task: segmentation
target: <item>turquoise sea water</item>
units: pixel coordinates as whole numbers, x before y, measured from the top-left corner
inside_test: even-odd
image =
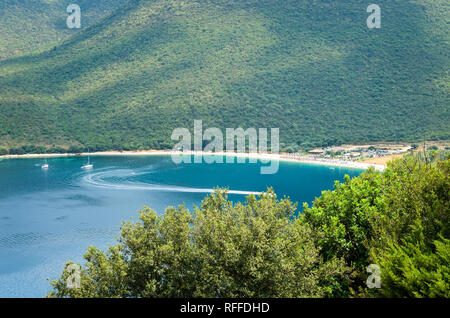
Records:
[[[356,177],[362,170],[285,162],[281,162],[278,173],[271,175],[260,175],[261,163],[227,164],[174,164],[169,156],[119,156],[115,157],[93,157],[94,170],[84,171],[79,168],[86,162],[86,158],[60,158],[48,159],[49,170],[42,170],[43,159],[0,160],[0,297],[44,297],[50,288],[47,278],[57,279],[67,259],[80,262],[87,247],[93,245],[103,249],[115,242],[114,238],[118,236],[121,222],[137,216],[140,208],[146,205],[161,213],[169,205],[176,206],[183,203],[191,209],[193,205],[199,205],[202,199],[216,186],[229,187],[231,201],[245,201],[245,193],[265,191],[268,186],[273,186],[278,196],[286,195],[296,202],[310,202],[324,190],[333,188],[334,180],[343,180],[345,174]]]

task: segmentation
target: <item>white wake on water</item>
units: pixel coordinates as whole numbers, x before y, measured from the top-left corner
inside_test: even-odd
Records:
[[[123,178],[137,177],[138,176],[153,173],[148,167],[139,170],[119,169],[111,170],[111,168],[105,171],[101,171],[87,174],[82,177],[83,182],[90,185],[98,187],[120,190],[135,190],[158,191],[176,192],[195,193],[213,193],[215,189],[201,188],[197,188],[180,186],[149,183],[140,182],[128,180],[123,180]],[[259,195],[261,192],[252,191],[228,190],[229,194],[247,195],[252,194]],[[118,182],[116,183],[109,182],[105,180],[107,178],[116,178]]]

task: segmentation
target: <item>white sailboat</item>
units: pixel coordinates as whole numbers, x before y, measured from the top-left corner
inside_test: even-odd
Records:
[[[89,149],[88,151],[88,163],[82,166],[81,169],[88,170],[93,169],[93,164],[90,163]]]
[[[46,170],[50,167],[49,166],[47,162],[47,159],[45,159],[45,162],[42,166],[41,164],[41,169]]]

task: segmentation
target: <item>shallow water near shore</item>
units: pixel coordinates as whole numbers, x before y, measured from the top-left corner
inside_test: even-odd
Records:
[[[48,159],[49,170],[40,169],[45,160],[40,158],[26,159],[0,160],[0,297],[43,297],[51,289],[47,278],[57,279],[67,259],[82,263],[82,256],[88,246],[92,245],[104,249],[115,242],[121,222],[137,216],[139,209],[146,205],[160,213],[168,206],[176,206],[183,203],[190,209],[197,204],[217,186],[230,188],[229,200],[243,201],[249,193],[262,192],[272,185],[279,197],[287,195],[295,202],[312,202],[323,190],[332,189],[335,180],[343,180],[345,174],[355,177],[363,170],[286,162],[280,161],[279,171],[273,175],[260,175],[260,167],[268,165],[263,163],[221,164],[174,164],[170,156],[108,156],[91,158],[95,169],[84,171],[80,167],[87,162],[85,157]]]

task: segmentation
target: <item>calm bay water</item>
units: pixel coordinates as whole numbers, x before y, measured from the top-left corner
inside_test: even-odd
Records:
[[[93,157],[94,170],[84,172],[80,167],[86,162],[86,158],[60,158],[48,159],[49,171],[41,170],[42,159],[0,160],[0,297],[43,297],[51,288],[46,278],[57,279],[67,259],[80,262],[87,247],[91,245],[104,249],[115,242],[114,238],[118,236],[121,222],[137,216],[140,208],[146,205],[162,213],[166,206],[184,204],[191,209],[193,205],[199,205],[202,199],[216,186],[229,187],[231,201],[244,201],[246,192],[261,192],[271,185],[279,196],[287,195],[295,202],[312,202],[323,190],[332,188],[335,180],[343,180],[345,174],[356,177],[362,170],[281,162],[278,173],[273,175],[260,175],[260,164],[187,164],[175,165],[169,156],[119,156],[115,157]]]

